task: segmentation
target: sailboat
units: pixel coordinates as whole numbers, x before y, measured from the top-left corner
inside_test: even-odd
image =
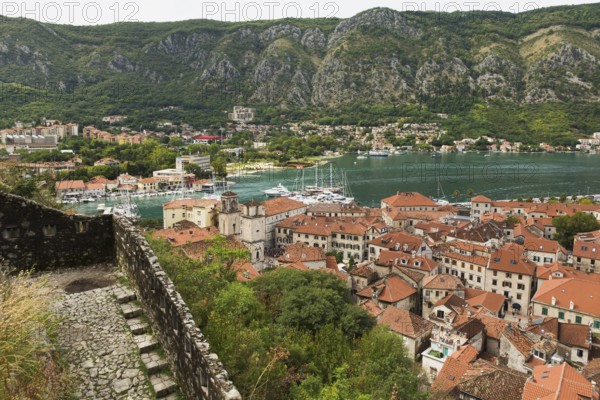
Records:
[[[448,200],[446,200],[446,197],[442,187],[439,174],[438,173],[437,180],[437,197],[432,200],[439,206],[445,206],[450,204]]]
[[[140,220],[141,216],[137,204],[132,201],[128,188],[124,197],[124,201],[111,207],[105,207],[103,214],[106,215],[111,214],[125,217],[135,222]]]
[[[319,165],[320,164],[316,163],[315,168],[315,184],[310,186],[305,186],[305,191],[310,194],[321,193],[325,191],[333,193],[337,193],[343,190],[343,186],[334,184],[334,179],[333,164],[329,162],[329,174],[326,178],[322,172],[320,177],[319,174]]]

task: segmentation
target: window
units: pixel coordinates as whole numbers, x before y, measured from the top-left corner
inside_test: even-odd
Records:
[[[517,299],[520,300],[522,299],[522,296],[519,292],[516,296]]]
[[[481,267],[479,266],[478,265],[477,270],[480,274],[481,272]]]
[[[545,307],[543,307],[542,310],[542,315],[547,316],[548,314],[548,309]]]
[[[518,284],[517,287],[517,289],[522,290],[526,289],[525,288],[525,285],[523,284]]]
[[[438,318],[443,319],[444,317],[444,311],[442,310],[437,310],[436,314]]]
[[[583,357],[584,353],[585,352],[581,349],[577,349],[577,357],[581,357],[579,358]]]
[[[558,313],[558,317],[560,320],[564,320],[565,315],[563,311],[559,311]]]
[[[518,277],[519,280],[522,280],[523,279],[523,275],[521,274],[519,274]]]
[[[492,285],[497,285],[497,280],[495,279],[493,280],[492,281]]]
[[[477,283],[481,283],[481,277],[478,276],[477,279]]]
[[[600,321],[596,320],[595,322],[594,320],[594,328],[596,329],[600,329]]]
[[[545,262],[543,263],[549,263],[553,262],[553,259],[549,257],[544,257],[543,261]]]
[[[575,321],[575,323],[581,324],[582,322],[582,317],[580,316],[576,316]]]
[[[511,278],[511,273],[506,273],[506,278]]]
[[[497,276],[497,271],[493,271],[493,276]]]

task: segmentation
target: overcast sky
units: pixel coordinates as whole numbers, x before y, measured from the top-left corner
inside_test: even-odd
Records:
[[[301,17],[305,18],[326,17],[347,18],[372,7],[387,7],[401,11],[412,10],[446,11],[499,10],[510,12],[520,12],[532,9],[559,5],[592,3],[596,1],[577,0],[566,2],[562,0],[535,0],[531,1],[501,0],[490,1],[484,0],[418,0],[410,1],[388,0],[344,0],[302,0],[286,1],[264,0],[249,1],[243,0],[209,1],[187,0],[105,0],[83,1],[68,0],[46,1],[19,0],[11,1],[0,0],[0,14],[9,17],[23,17],[49,23],[60,23],[80,25],[93,25],[127,21],[175,21],[191,19],[210,19],[224,21],[243,21]]]

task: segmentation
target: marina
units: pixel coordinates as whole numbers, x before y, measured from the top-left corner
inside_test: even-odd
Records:
[[[366,206],[379,207],[380,199],[399,191],[417,191],[433,198],[438,198],[438,186],[444,190],[445,200],[454,203],[468,201],[471,197],[467,194],[471,188],[475,194],[482,194],[492,198],[510,199],[558,195],[563,193],[569,196],[600,193],[600,156],[576,153],[539,154],[513,153],[497,153],[490,157],[474,153],[442,153],[434,159],[427,153],[407,153],[399,157],[371,157],[357,161],[357,154],[349,154],[331,160],[334,171],[343,171],[347,178],[347,185],[354,200]],[[305,177],[305,185],[314,185],[314,168],[307,168],[303,170],[289,169],[266,170],[252,174],[243,174],[228,178],[236,183],[231,189],[239,195],[241,203],[252,200],[262,201],[268,198],[262,191],[272,188],[280,183],[293,191],[303,172]],[[138,205],[142,218],[162,218],[162,203],[172,200],[175,192],[132,195],[132,200]],[[72,206],[79,212],[96,215],[97,203],[77,203]],[[109,206],[119,201],[119,197],[110,197],[97,201]],[[202,198],[207,194],[200,192],[188,192],[185,197]]]

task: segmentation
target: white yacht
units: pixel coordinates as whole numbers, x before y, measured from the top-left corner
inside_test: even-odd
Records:
[[[289,197],[292,193],[281,183],[279,183],[276,187],[269,189],[263,190],[262,192],[268,196],[271,197]]]

